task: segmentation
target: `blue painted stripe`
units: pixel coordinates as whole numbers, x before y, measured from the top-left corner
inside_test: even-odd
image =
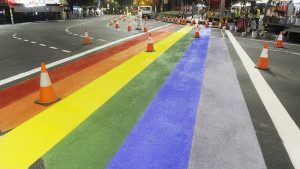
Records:
[[[136,168],[151,169],[180,169],[187,168],[191,146],[194,127],[199,99],[201,91],[209,40],[210,30],[202,29],[202,38],[194,40],[162,87],[143,115],[113,158],[107,168],[138,169]]]

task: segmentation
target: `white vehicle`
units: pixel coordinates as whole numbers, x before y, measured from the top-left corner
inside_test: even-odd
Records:
[[[152,10],[152,6],[138,6],[138,10],[141,10],[142,12],[142,16],[143,18],[146,17],[150,19],[151,17]]]

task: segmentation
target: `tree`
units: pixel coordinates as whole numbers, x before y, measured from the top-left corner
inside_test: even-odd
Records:
[[[75,5],[86,6],[92,6],[97,4],[98,2],[98,0],[68,0],[68,2],[71,6]]]

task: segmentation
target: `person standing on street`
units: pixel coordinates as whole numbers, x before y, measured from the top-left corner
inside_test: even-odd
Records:
[[[255,13],[256,12],[255,18],[256,22],[256,30],[258,30],[259,26],[260,14],[260,10],[256,5],[255,9],[256,9]]]
[[[142,12],[139,8],[137,16],[137,26],[136,30],[142,30],[141,25],[142,16]]]

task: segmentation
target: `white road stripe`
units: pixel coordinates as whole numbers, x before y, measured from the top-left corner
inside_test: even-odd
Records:
[[[29,43],[35,44],[38,43],[33,41]]]
[[[55,50],[59,48],[55,47],[52,46],[48,48],[53,49]]]
[[[30,40],[25,39],[22,41],[28,42]]]
[[[38,44],[41,46],[47,46],[44,44]]]
[[[99,41],[103,41],[103,42],[107,40],[102,39],[98,39]]]
[[[49,68],[50,68],[64,63],[75,59],[78,58],[82,57],[86,55],[102,49],[106,48],[110,46],[115,45],[128,40],[131,39],[138,37],[142,35],[144,35],[147,33],[140,33],[128,37],[117,40],[106,44],[83,52],[66,58],[56,61],[46,65],[48,69]],[[6,84],[17,80],[28,76],[39,72],[40,71],[40,67],[33,69],[23,73],[18,74],[14,76],[1,80],[0,81],[0,86],[4,85]],[[166,27],[172,24],[168,24],[160,27],[158,27],[149,31],[150,32]]]
[[[275,49],[277,50],[268,49],[271,51],[279,52],[291,54],[296,55],[300,55],[300,53],[293,52],[280,50]]]
[[[71,53],[71,51],[67,50],[60,50],[63,52],[67,53]]]
[[[16,37],[12,37],[16,39],[18,38]]]
[[[22,40],[22,38],[17,38],[18,40]]]
[[[234,37],[237,39],[251,40],[252,41],[263,42],[276,43],[275,41],[270,41],[258,39],[246,38],[238,37]],[[284,44],[288,45],[295,46],[300,46],[299,44],[294,44],[285,42],[282,44],[286,45]]]
[[[221,30],[223,38],[224,36],[225,38],[223,31],[224,30]]]
[[[228,36],[236,51],[248,73],[252,82],[256,89],[262,101],[278,132],[278,133],[282,140],[288,154],[295,169],[300,169],[300,131],[298,127],[290,116],[287,111],[281,103],[271,88],[265,80],[258,69],[254,68],[255,65],[248,55],[234,37],[230,31],[226,30]]]

